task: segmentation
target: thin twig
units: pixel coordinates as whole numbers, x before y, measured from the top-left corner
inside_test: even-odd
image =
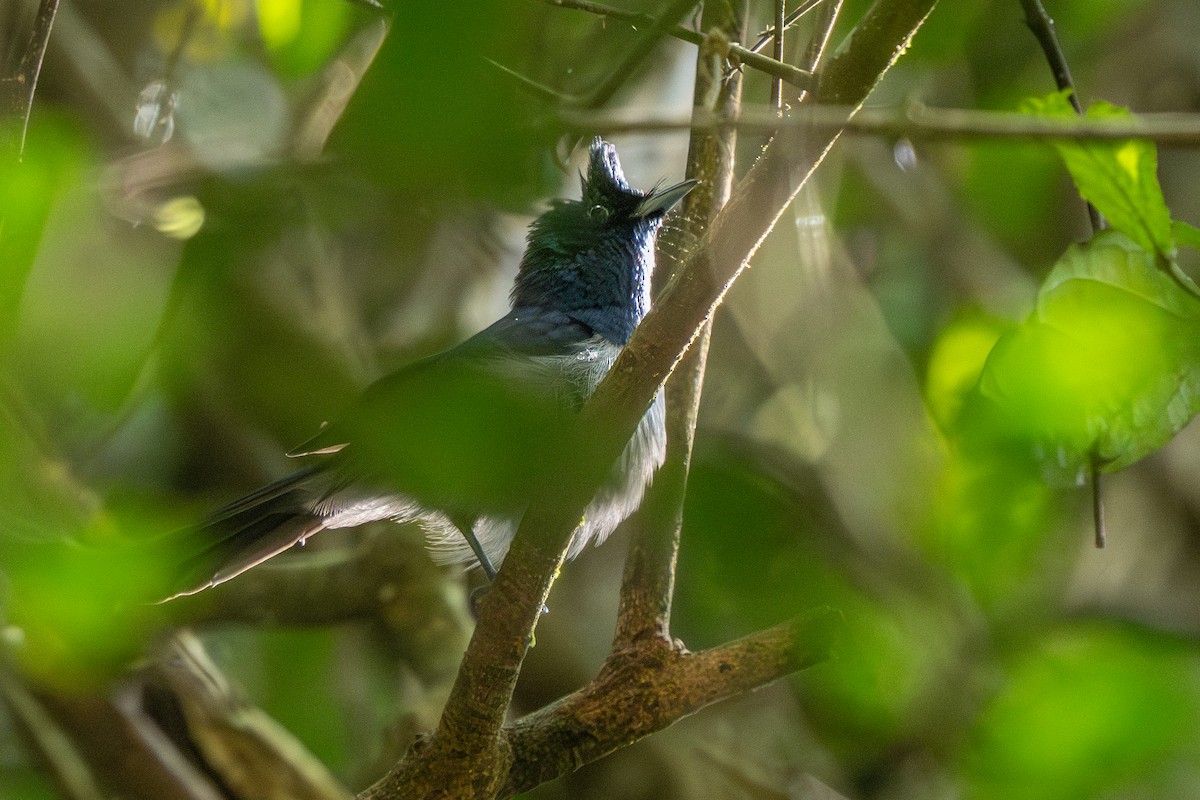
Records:
[[[1040,117],[1029,114],[968,109],[933,108],[915,104],[893,108],[863,109],[847,120],[851,109],[843,105],[807,105],[781,120],[766,106],[744,106],[734,120],[702,113],[691,116],[648,113],[594,112],[583,110],[562,110],[553,124],[573,130],[611,134],[633,132],[646,133],[686,130],[710,130],[731,127],[745,133],[770,133],[783,127],[816,130],[842,130],[846,133],[874,135],[929,141],[966,141],[984,139],[1061,140],[1076,141],[1142,139],[1170,147],[1200,148],[1200,114],[1168,113],[1141,114],[1133,118],[1080,118]]]
[[[843,0],[825,0],[821,8],[821,12],[816,22],[815,31],[810,41],[803,68],[811,73],[815,73],[825,54],[830,41],[842,7]],[[801,99],[808,97],[806,92]]]
[[[24,744],[41,764],[69,800],[100,800],[104,795],[92,770],[68,734],[35,695],[5,666],[0,672],[0,697],[13,726],[20,734]]]
[[[775,0],[775,21],[772,39],[773,43],[773,57],[776,61],[783,62],[784,46],[784,39],[786,27],[785,0]],[[771,85],[770,105],[781,115],[783,110],[782,89],[782,81],[778,78],[772,78]]]
[[[1067,61],[1057,38],[1054,24],[1040,0],[1019,0],[1026,15],[1026,23],[1038,41],[1051,68],[1056,84],[1060,90],[1070,90],[1069,100],[1078,114],[1082,114],[1083,110],[1077,95]]]
[[[1062,50],[1056,34],[1054,23],[1040,0],[1019,0],[1026,15],[1026,23],[1038,41],[1051,69],[1058,88],[1069,92],[1069,101],[1077,114],[1082,116],[1084,112],[1075,87],[1065,55]],[[1093,233],[1105,228],[1106,224],[1101,214],[1091,202],[1085,202]]]
[[[783,80],[802,89],[808,87],[811,82],[811,75],[795,67],[765,56],[736,42],[728,42],[722,55],[736,63],[742,64]],[[542,0],[549,5],[591,13],[626,22],[642,28],[655,22],[657,18],[641,12],[633,12],[586,0]],[[675,24],[664,31],[669,35],[698,46],[703,45],[707,35]]]
[[[641,33],[640,37],[619,61],[606,78],[578,101],[580,105],[587,108],[595,108],[605,105],[619,89],[626,84],[635,71],[673,28],[678,27],[678,22],[694,8],[698,0],[675,0],[661,15],[653,19]]]
[[[806,14],[818,5],[828,0],[804,0],[795,10],[784,19],[782,27],[785,31],[790,28]],[[748,50],[757,53],[773,40],[778,23],[760,34],[760,38]]]

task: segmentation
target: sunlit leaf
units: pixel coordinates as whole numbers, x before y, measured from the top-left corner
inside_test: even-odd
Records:
[[[272,63],[285,75],[301,77],[309,75],[329,62],[348,35],[354,16],[354,8],[347,2],[328,2],[324,0],[255,0],[259,11],[259,26]],[[270,12],[270,18],[263,16],[264,10]]]
[[[277,49],[291,43],[297,36],[301,28],[302,6],[301,0],[255,0],[256,21],[265,44],[271,49]],[[332,3],[328,5],[334,6],[339,5]]]
[[[1155,257],[1118,233],[1111,232],[1069,250],[1048,277],[1039,294],[1036,311],[1020,327],[998,340],[980,377],[979,394],[991,405],[993,433],[1029,442],[1044,460],[1071,475],[1081,470],[1094,458],[1112,470],[1129,465],[1168,441],[1200,408],[1200,304],[1155,267]]]
[[[1156,149],[1150,141],[1130,139],[1119,141],[1056,141],[1055,147],[1062,157],[1081,195],[1095,206],[1113,228],[1124,233],[1148,251],[1169,255],[1174,251],[1170,215],[1158,182]],[[1060,92],[1044,98],[1029,99],[1022,106],[1026,111],[1047,116],[1069,117],[1075,114],[1068,98],[1070,92]],[[1130,111],[1105,102],[1096,102],[1088,108],[1086,114],[1089,119],[1132,119]]]

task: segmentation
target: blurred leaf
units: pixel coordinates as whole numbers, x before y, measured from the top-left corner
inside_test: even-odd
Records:
[[[844,612],[846,624],[830,660],[816,666],[797,677],[804,704],[826,741],[849,762],[873,759],[891,751],[921,723],[922,702],[949,661],[949,637],[953,628],[937,609],[904,596],[892,595],[880,600],[852,590],[836,601],[834,606]]]
[[[18,661],[28,673],[44,683],[72,691],[86,690],[109,679],[129,664],[158,625],[158,607],[150,604],[160,596],[175,559],[160,549],[132,544],[170,529],[171,523],[158,514],[124,514],[119,519],[99,514],[75,531],[60,531],[61,537],[39,541],[2,541],[4,573],[10,587],[5,610],[6,622],[18,633],[20,644],[12,649]]]
[[[31,768],[13,769],[11,765],[5,764],[0,766],[0,800],[60,800],[61,794],[51,782],[49,777],[36,772]]]
[[[699,437],[686,497],[679,573],[689,577],[677,587],[675,624],[688,643],[695,647],[716,645],[759,628],[770,626],[813,607],[837,604],[847,592],[847,579],[831,562],[821,543],[840,531],[830,500],[825,496],[814,472],[799,465],[780,464],[774,475],[747,443]]]
[[[72,424],[87,425],[83,410],[113,411],[127,399],[146,363],[164,315],[179,256],[180,243],[149,228],[137,228],[109,218],[93,187],[79,184],[59,196],[51,214],[22,300],[14,348],[22,377],[55,412],[71,406]],[[43,416],[58,421],[54,414],[43,412]]]
[[[984,142],[972,145],[966,149],[968,160],[959,193],[962,201],[983,228],[1002,242],[1021,262],[1033,264],[1051,262],[1068,243],[1069,228],[1063,224],[1059,210],[1062,204],[1061,181],[1056,168],[1056,157],[1050,149],[1037,144]]]
[[[537,486],[548,477],[543,469],[565,448],[574,412],[567,404],[578,401],[547,385],[546,364],[515,359],[502,364],[485,346],[473,355],[470,340],[452,357],[434,356],[394,372],[372,385],[348,412],[299,449],[304,454],[350,443],[345,452],[359,475],[397,487],[429,507],[468,513],[519,513]]]
[[[1047,584],[1051,593],[1059,591],[1054,579],[1060,577],[1071,552],[1063,546],[1061,534],[1065,508],[1062,494],[1047,484],[1029,458],[996,446],[982,447],[952,447],[926,520],[919,529],[919,538],[927,558],[962,581],[980,607],[999,618],[1014,610],[1026,616],[1042,600]]]
[[[680,562],[673,628],[692,647],[712,646],[822,605],[845,613],[845,629],[837,641],[832,659],[799,675],[796,680],[806,708],[822,736],[848,760],[870,759],[889,749],[908,724],[916,702],[945,654],[944,637],[950,629],[935,610],[899,592],[882,601],[863,590],[841,561],[846,535],[814,469],[784,459],[767,447],[733,440],[717,441],[701,438],[689,480]],[[872,571],[873,587],[883,583]]]
[[[254,4],[256,20],[263,39],[269,49],[274,50],[286,45],[296,38],[301,28],[302,8],[301,0],[255,0]],[[326,3],[331,7],[346,8],[340,3]]]
[[[539,103],[529,91],[488,62],[488,58],[519,71],[527,61],[536,5],[487,0],[472,5],[469,14],[451,5],[432,3],[397,3],[392,9],[394,16],[389,34],[333,136],[331,149],[345,154],[358,171],[405,194],[414,195],[421,206],[434,206],[467,198],[484,198],[523,202],[545,194],[543,162],[550,140],[534,136],[528,121],[537,118]]]
[[[350,756],[347,739],[347,729],[354,721],[344,719],[342,708],[345,691],[340,683],[346,679],[337,648],[339,632],[335,629],[263,631],[261,641],[266,692],[262,699],[263,709],[305,744],[322,762],[335,772],[345,771]],[[312,692],[314,686],[326,687],[324,691]]]
[[[1155,257],[1117,232],[1107,232],[1067,252],[1040,289],[1036,311],[1019,328],[1001,337],[989,357],[979,382],[979,396],[990,404],[992,433],[1026,442],[1045,459],[1070,476],[1080,472],[1095,458],[1112,471],[1133,463],[1169,440],[1200,408],[1200,302],[1183,292],[1170,278],[1155,268]]]
[[[1170,215],[1157,178],[1157,158],[1155,145],[1150,141],[1130,139],[1116,142],[1100,141],[1057,141],[1054,145],[1063,159],[1081,195],[1095,206],[1113,228],[1124,233],[1148,251],[1168,256],[1174,252]],[[1028,99],[1021,105],[1024,111],[1045,116],[1072,117],[1076,114],[1070,103],[1070,90],[1065,90],[1045,97]],[[1133,115],[1126,109],[1102,101],[1090,105],[1085,115],[1090,119],[1132,119]]]
[[[989,353],[1002,334],[1013,327],[1010,322],[978,312],[960,316],[940,332],[931,350],[926,373],[925,392],[928,406],[935,419],[945,430],[956,421],[969,394],[974,389]]]
[[[72,125],[64,120],[33,115],[22,162],[14,165],[6,164],[0,171],[0,340],[7,339],[16,324],[18,307],[51,210],[62,193],[82,179],[89,160],[86,145]]]
[[[350,3],[336,0],[256,0],[259,27],[272,62],[284,76],[303,77],[309,75],[324,65],[333,57],[348,34],[355,14]]]
[[[965,765],[966,797],[981,800],[1021,797],[1061,800],[1104,796],[1163,797],[1139,782],[1166,776],[1154,774],[1172,759],[1195,757],[1200,731],[1200,699],[1197,690],[1200,663],[1194,649],[1151,631],[1087,624],[1050,633],[1027,652],[1020,653],[1007,668],[1006,681],[984,709],[968,750]]]

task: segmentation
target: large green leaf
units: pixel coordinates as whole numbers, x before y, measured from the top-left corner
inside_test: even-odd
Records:
[[[1157,179],[1157,160],[1155,146],[1150,141],[1129,139],[1118,141],[1082,141],[1062,140],[1054,142],[1081,195],[1095,206],[1113,228],[1126,234],[1146,250],[1169,256],[1174,252],[1170,215]],[[1069,100],[1069,92],[1065,91],[1042,98],[1029,99],[1022,104],[1022,110],[1046,116],[1070,117],[1076,114]],[[1090,119],[1130,119],[1133,115],[1127,110],[1106,102],[1096,102],[1087,109],[1086,116]]]
[[[992,435],[1028,442],[1041,457],[1072,474],[1084,468],[1094,458],[1111,470],[1126,466],[1164,444],[1200,410],[1200,303],[1155,267],[1155,257],[1119,233],[1106,231],[1087,244],[1071,247],[1052,271],[1040,291],[1034,313],[1016,329],[1000,338],[988,358],[977,387],[984,413],[980,419]]]

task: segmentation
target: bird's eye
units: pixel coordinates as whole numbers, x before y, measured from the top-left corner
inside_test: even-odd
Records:
[[[601,205],[593,205],[588,210],[588,217],[593,221],[599,223],[604,223],[609,219],[610,213],[608,209]]]

